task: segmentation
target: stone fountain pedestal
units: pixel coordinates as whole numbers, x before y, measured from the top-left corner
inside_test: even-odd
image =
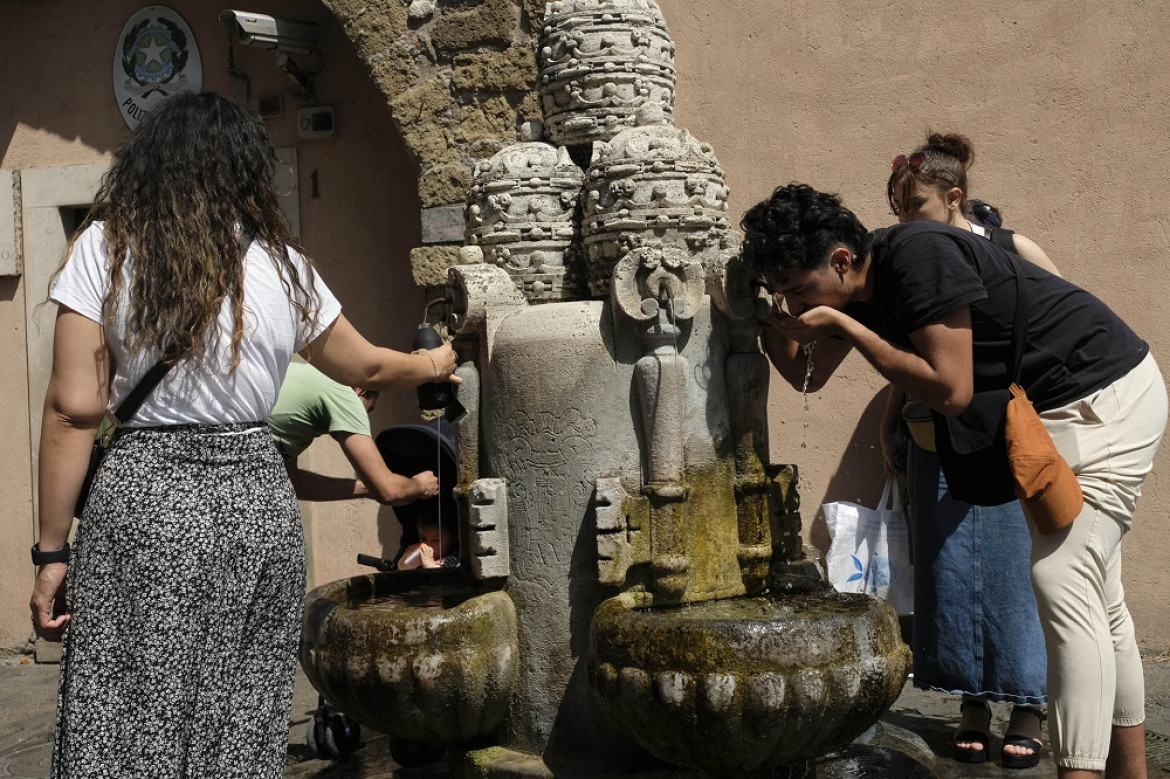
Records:
[[[462,565],[450,580],[411,579],[419,593],[406,597],[395,574],[353,579],[313,591],[306,613],[301,659],[310,678],[330,703],[383,733],[449,744],[451,771],[463,777],[681,776],[775,774],[847,744],[877,720],[902,688],[910,662],[891,607],[873,598],[832,594],[802,552],[794,469],[771,464],[765,411],[770,368],[758,345],[759,322],[771,304],[738,260],[739,237],[727,220],[729,190],[711,147],[671,124],[675,54],[656,0],[555,0],[549,3],[539,49],[541,98],[549,129],[530,123],[519,142],[478,165],[469,195],[463,263],[451,269],[448,329],[461,358],[459,399],[469,414],[457,427]]]

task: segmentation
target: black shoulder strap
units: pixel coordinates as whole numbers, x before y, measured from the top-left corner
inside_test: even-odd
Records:
[[[123,424],[131,418],[141,405],[149,394],[158,384],[171,368],[169,363],[161,360],[151,367],[148,371],[117,408],[114,415],[119,425]]]
[[[1005,228],[995,227],[989,227],[989,239],[996,245],[1005,250],[1017,254],[1014,242],[1014,231]]]
[[[1008,256],[1015,275],[1016,287],[1016,302],[1015,315],[1012,327],[1013,359],[1013,381],[1018,384],[1020,379],[1025,343],[1029,307],[1025,276],[1023,272],[1022,261],[1014,253]]]

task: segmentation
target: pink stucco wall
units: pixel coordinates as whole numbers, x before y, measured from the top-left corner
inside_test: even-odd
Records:
[[[731,187],[733,220],[779,185],[799,180],[842,195],[869,228],[893,222],[884,198],[891,158],[922,143],[928,129],[962,132],[972,139],[978,156],[971,175],[971,193],[1000,207],[1009,226],[1042,245],[1066,277],[1104,299],[1146,339],[1163,366],[1170,366],[1170,279],[1166,274],[1167,224],[1164,184],[1170,177],[1170,63],[1166,61],[1164,31],[1170,27],[1170,6],[1138,2],[949,4],[912,0],[891,4],[810,2],[666,0],[661,4],[677,48],[676,124],[713,145]],[[806,537],[824,549],[829,537],[816,508],[827,499],[876,502],[884,478],[875,433],[882,380],[854,354],[804,413],[800,396],[774,376],[770,407],[773,459],[799,464]],[[1133,530],[1124,543],[1124,580],[1141,646],[1163,652],[1170,644],[1170,543],[1164,519],[1170,509],[1170,452],[1164,447],[1146,484]]]

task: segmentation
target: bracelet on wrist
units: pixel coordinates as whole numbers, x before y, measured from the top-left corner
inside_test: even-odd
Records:
[[[422,352],[423,356],[424,356],[429,360],[432,367],[433,375],[430,383],[437,383],[439,380],[439,373],[437,365],[432,357],[426,352]]]
[[[38,567],[53,563],[67,563],[69,559],[70,547],[67,541],[59,550],[49,551],[40,551],[39,542],[31,546],[31,555],[33,564]]]

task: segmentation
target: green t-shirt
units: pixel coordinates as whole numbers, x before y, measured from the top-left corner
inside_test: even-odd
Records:
[[[303,363],[291,363],[289,367],[272,411],[268,419],[268,425],[280,453],[286,459],[294,459],[316,438],[327,433],[352,433],[370,435],[371,431],[368,414],[362,402],[353,389],[332,380],[310,365]]]

